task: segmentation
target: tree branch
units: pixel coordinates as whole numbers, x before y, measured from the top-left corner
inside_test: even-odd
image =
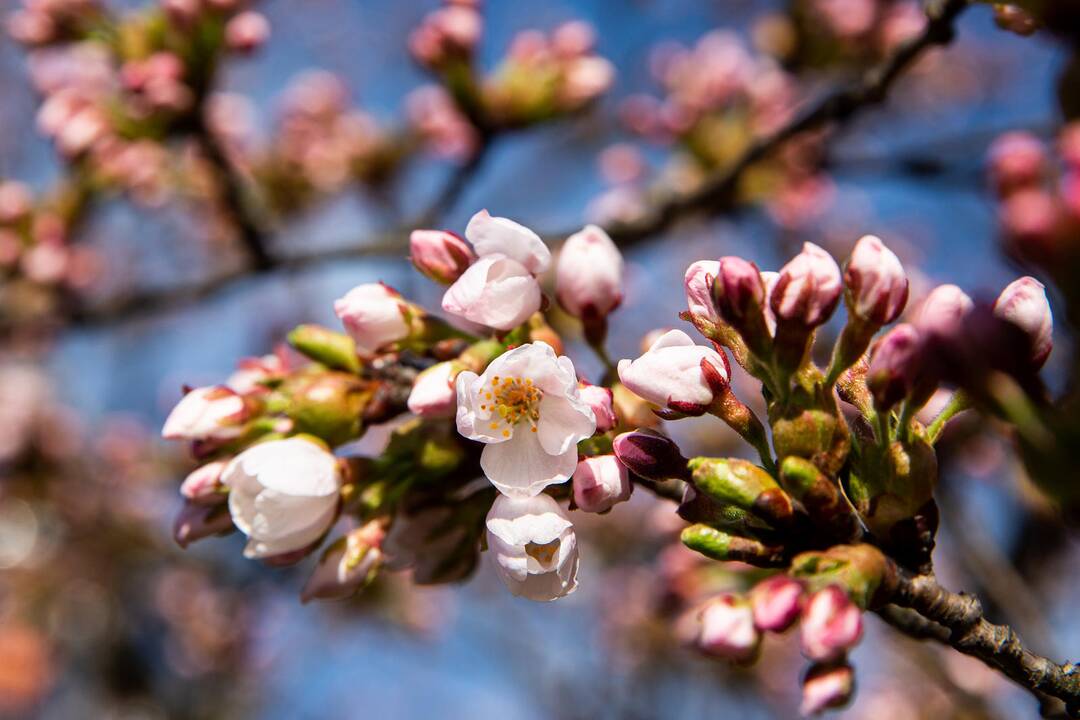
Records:
[[[1024,648],[1015,631],[1009,626],[992,624],[984,617],[981,605],[975,596],[952,592],[939,585],[933,577],[924,575],[916,576],[900,573],[891,604],[877,611],[886,621],[906,634],[922,639],[933,639],[951,646],[960,652],[977,658],[1005,675],[1037,696],[1050,696],[1064,702],[1069,717],[1080,717],[1080,668],[1073,663],[1057,664]]]

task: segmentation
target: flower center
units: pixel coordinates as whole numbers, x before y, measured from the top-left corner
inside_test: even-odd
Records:
[[[510,437],[512,427],[521,422],[526,421],[530,424],[532,432],[537,432],[536,424],[539,418],[539,404],[543,394],[541,390],[534,385],[531,378],[510,377],[502,378],[496,376],[492,379],[491,390],[484,392],[485,403],[480,406],[484,410],[490,409],[493,414],[489,429],[496,430],[505,424],[501,434],[505,437]]]
[[[545,544],[541,544],[530,542],[525,545],[525,552],[539,563],[544,570],[550,570],[560,548],[560,541],[557,537],[555,540]]]

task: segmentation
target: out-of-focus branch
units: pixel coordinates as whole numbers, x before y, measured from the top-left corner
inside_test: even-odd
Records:
[[[930,0],[927,9],[927,24],[922,32],[899,46],[890,57],[867,71],[854,83],[826,94],[784,126],[757,140],[731,165],[708,179],[694,191],[669,198],[635,222],[613,225],[606,230],[621,247],[634,245],[668,229],[681,219],[702,214],[715,214],[731,208],[738,183],[745,171],[796,136],[832,124],[843,124],[862,109],[881,103],[898,76],[928,49],[949,43],[954,34],[954,21],[968,5],[968,0]],[[202,284],[135,295],[79,313],[73,319],[78,322],[102,322],[121,319],[208,297],[248,274],[245,269],[213,277]],[[295,256],[263,267],[295,269],[344,257],[391,255],[405,252],[409,227],[389,234],[397,239],[388,243],[370,241],[361,246]],[[475,159],[455,173],[423,220],[452,204],[476,172],[485,150],[481,149]],[[242,180],[236,176],[226,158],[218,152],[229,177],[242,183],[234,186],[236,207],[242,209],[244,198]],[[257,224],[250,224],[244,240],[250,244],[263,239]],[[570,233],[555,233],[553,238],[564,238]],[[488,140],[480,145],[484,149],[491,144]]]
[[[1014,630],[1009,626],[992,624],[984,617],[981,605],[976,597],[946,590],[931,576],[912,576],[901,573],[891,606],[886,606],[878,613],[890,624],[913,637],[937,640],[979,660],[996,669],[1037,696],[1050,696],[1064,702],[1069,717],[1080,717],[1080,667],[1072,663],[1058,664],[1025,648]]]

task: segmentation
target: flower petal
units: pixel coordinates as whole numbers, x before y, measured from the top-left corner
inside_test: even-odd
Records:
[[[561,455],[551,455],[544,451],[536,434],[518,428],[508,441],[498,444],[488,444],[481,454],[481,469],[501,493],[513,497],[527,497],[536,495],[549,485],[563,482],[571,476],[576,468],[577,456],[576,448],[571,448]]]
[[[550,251],[538,235],[531,230],[507,218],[493,217],[485,210],[481,210],[471,218],[465,232],[467,238],[473,245],[476,252],[481,258],[495,254],[501,254],[518,262],[534,275],[544,272],[550,264],[551,256]]]
[[[575,402],[568,398],[545,395],[541,401],[539,409],[540,416],[537,426],[537,437],[543,450],[550,455],[562,455],[582,440],[592,436],[595,431],[596,422],[591,409],[579,399]]]

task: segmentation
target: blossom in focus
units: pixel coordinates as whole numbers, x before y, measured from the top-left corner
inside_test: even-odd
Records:
[[[451,232],[436,230],[414,230],[410,236],[410,258],[414,266],[426,276],[438,282],[449,284],[458,279],[476,259],[472,251],[462,238]]]
[[[567,480],[577,468],[577,442],[594,435],[596,423],[592,410],[580,395],[578,382],[571,359],[557,356],[551,346],[541,341],[520,346],[500,356],[490,363],[482,375],[469,371],[460,372],[456,380],[458,430],[463,436],[486,444],[480,462],[482,470],[499,491],[509,496],[524,497],[535,495],[549,485]]]
[[[692,263],[687,269],[684,278],[684,286],[688,309],[691,315],[704,318],[714,323],[720,320],[712,301],[712,286],[719,274],[719,262],[704,260]]]
[[[1053,348],[1053,321],[1051,309],[1045,293],[1045,285],[1028,275],[1014,281],[1005,288],[994,303],[993,314],[1021,328],[1031,340],[1032,346],[1031,364],[1035,368],[1042,367]]]
[[[556,294],[560,304],[571,315],[579,319],[606,316],[621,303],[623,295],[623,258],[614,243],[603,229],[594,225],[589,225],[568,238],[559,254],[556,270]]]
[[[805,327],[815,327],[825,322],[834,311],[842,290],[840,269],[830,254],[813,243],[804,243],[802,252],[781,268],[776,284],[770,295],[771,307],[778,321],[796,323]]]
[[[564,596],[576,590],[579,558],[575,531],[564,510],[549,495],[542,494],[531,497],[519,497],[497,496],[486,519],[488,547],[500,578],[513,594],[537,601],[550,601]]]
[[[397,291],[382,283],[370,283],[357,286],[334,303],[335,314],[342,320],[346,330],[356,343],[358,353],[370,357],[387,345],[406,338],[410,331],[408,320],[409,308]]]
[[[595,513],[604,512],[620,502],[628,500],[634,487],[630,482],[627,469],[615,455],[601,455],[586,458],[579,462],[573,477],[573,492],[576,505],[581,510]]]
[[[645,354],[633,361],[626,359],[620,360],[617,369],[621,382],[633,392],[653,404],[682,412],[704,411],[712,402],[717,391],[716,381],[726,383],[729,378],[728,366],[724,357],[711,347],[696,345],[687,334],[679,330],[671,330],[656,340]],[[702,369],[707,364],[709,369]]]
[[[761,640],[761,635],[755,626],[751,606],[746,600],[733,594],[724,594],[710,600],[702,609],[700,615],[700,633],[697,640],[698,647],[708,654],[739,662],[749,661],[757,655]]]
[[[908,294],[908,281],[903,267],[896,255],[889,250],[879,238],[867,234],[856,243],[844,272],[844,280],[850,311],[859,319],[881,325],[888,324],[897,318],[904,308]]]
[[[221,481],[229,490],[229,509],[233,522],[249,539],[243,554],[250,558],[266,558],[304,550],[318,540],[332,525],[337,515],[342,474],[339,462],[331,453],[313,442],[300,438],[289,438],[269,441],[250,447],[232,460],[222,474]]]
[[[445,361],[432,366],[418,375],[407,400],[407,406],[412,413],[425,417],[453,417],[457,404],[456,399],[455,380],[460,369],[460,365],[452,361]]]
[[[862,612],[850,599],[845,591],[838,586],[831,585],[812,594],[808,600],[801,621],[801,641],[803,654],[810,659],[819,662],[831,662],[842,658],[862,637]]]
[[[541,291],[535,275],[545,271],[550,264],[550,252],[539,236],[524,226],[505,218],[491,216],[485,209],[473,216],[466,229],[466,236],[479,258],[447,291],[443,298],[442,309],[471,322],[506,331],[520,325],[541,307]]]
[[[162,438],[170,440],[190,440],[227,439],[242,434],[244,424],[250,416],[250,412],[243,398],[228,387],[219,385],[196,388],[187,393],[168,415],[162,430]]]
[[[617,420],[613,405],[613,391],[609,388],[581,382],[579,386],[579,394],[582,400],[592,409],[596,422],[596,433],[605,433],[615,427]]]

